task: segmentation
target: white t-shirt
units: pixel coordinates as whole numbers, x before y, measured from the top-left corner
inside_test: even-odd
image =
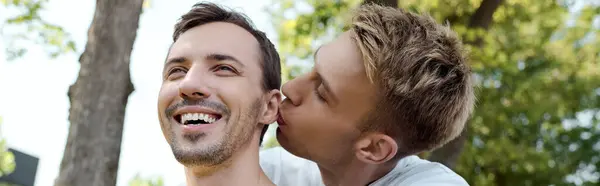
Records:
[[[393,170],[383,177],[369,185],[370,186],[429,186],[468,186],[468,183],[460,176],[445,166],[441,164],[421,159],[417,156],[410,156],[401,159]],[[316,163],[293,155],[280,147],[277,147],[265,150],[260,152],[260,164],[266,175],[270,178],[272,182],[279,186],[324,186]]]

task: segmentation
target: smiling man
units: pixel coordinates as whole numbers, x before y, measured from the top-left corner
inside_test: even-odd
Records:
[[[162,131],[175,157],[185,168],[187,186],[212,185],[273,185],[259,166],[259,145],[267,125],[275,121],[281,99],[279,89],[281,82],[279,57],[273,45],[267,38],[264,33],[253,28],[249,20],[239,13],[230,11],[211,3],[198,3],[175,24],[174,42],[169,51],[163,71],[163,80],[158,99],[158,112]]]
[[[314,66],[312,71],[288,82],[283,86],[282,91],[286,98],[280,106],[280,116],[278,120],[277,140],[283,148],[274,148],[261,152],[261,164],[273,182],[279,185],[380,186],[398,185],[405,186],[461,186],[468,185],[464,179],[443,165],[420,159],[416,154],[440,147],[460,134],[473,109],[474,95],[469,67],[459,39],[448,27],[437,24],[432,18],[407,12],[403,10],[375,5],[366,5],[357,9],[350,29],[331,42],[320,47],[314,54]]]

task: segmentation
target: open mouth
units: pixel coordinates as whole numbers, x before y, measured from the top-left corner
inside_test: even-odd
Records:
[[[197,113],[182,113],[184,114],[179,114],[174,116],[174,119],[179,123],[185,125],[195,125],[210,124],[214,123],[220,119],[222,118],[222,116],[218,114]]]

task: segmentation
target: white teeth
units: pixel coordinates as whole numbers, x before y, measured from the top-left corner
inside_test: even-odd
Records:
[[[212,123],[216,121],[217,119],[208,114],[200,113],[186,113],[181,115],[181,123],[184,124],[192,120],[202,120],[207,123]]]

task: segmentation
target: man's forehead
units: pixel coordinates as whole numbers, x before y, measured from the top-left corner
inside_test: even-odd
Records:
[[[340,46],[340,43],[336,44],[332,43],[327,45],[323,45],[317,49],[317,52],[315,52],[314,64],[315,68],[320,72],[329,74],[333,73],[335,74],[325,76],[332,76],[331,78],[338,76],[342,76],[343,79],[346,76],[359,76],[365,72],[364,66],[361,59],[359,54],[355,51],[344,49],[342,48],[347,48],[349,46]]]
[[[181,35],[170,47],[166,59],[179,57],[192,58],[204,57],[211,54],[223,54],[235,57],[246,63],[260,59],[260,54],[257,41],[250,33],[243,28],[230,23],[220,22],[214,22],[192,28],[181,34]]]
[[[315,67],[315,71],[321,75],[323,79],[327,80],[334,92],[339,93],[343,93],[347,89],[358,86],[369,86],[370,82],[367,77],[360,51],[353,41],[349,33],[344,33],[335,40],[333,42],[323,45],[316,50],[314,63]]]
[[[183,42],[191,45],[194,47],[209,48],[220,48],[230,50],[253,51],[250,49],[258,50],[259,43],[254,36],[247,30],[235,24],[226,22],[213,22],[191,28],[181,34],[177,41],[174,42],[173,47],[179,48]]]

